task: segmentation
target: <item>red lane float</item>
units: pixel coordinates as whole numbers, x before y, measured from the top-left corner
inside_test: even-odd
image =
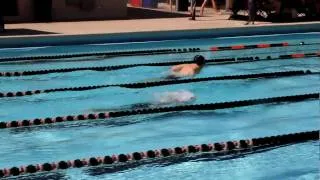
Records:
[[[272,46],[269,44],[258,44],[257,47],[260,48],[270,48]]]
[[[305,54],[292,54],[291,57],[294,58],[304,58],[305,56]]]
[[[281,44],[283,45],[281,46],[289,46],[289,43],[285,42]]]
[[[231,46],[231,49],[234,50],[238,50],[245,49],[245,46],[243,45],[238,45],[234,46]]]
[[[278,47],[282,47],[289,46],[289,43],[285,42],[281,43],[267,44],[246,45],[239,45],[227,46],[223,46],[219,47],[215,46],[209,48],[210,51],[218,51],[235,50],[252,49],[261,48],[265,48]],[[300,43],[299,45],[305,45],[304,43]]]

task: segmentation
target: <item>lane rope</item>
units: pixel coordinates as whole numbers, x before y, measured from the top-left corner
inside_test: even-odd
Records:
[[[0,57],[0,62],[16,61],[39,60],[44,60],[61,59],[81,57],[98,56],[110,57],[119,56],[127,56],[148,55],[171,54],[177,54],[197,52],[221,51],[234,50],[254,49],[259,48],[285,47],[290,46],[294,46],[315,45],[319,43],[313,43],[307,44],[303,42],[302,42],[298,44],[290,44],[286,42],[282,42],[284,43],[265,44],[247,45],[237,45],[218,47],[210,47],[209,49],[191,48],[177,48],[159,49],[139,50],[125,51],[103,52],[90,52],[74,54],[66,54],[52,55],[36,56],[4,57]]]
[[[303,76],[320,74],[320,72],[313,72],[309,70],[304,71],[302,70],[298,70],[296,71],[285,71],[265,73],[251,74],[236,75],[220,76],[200,78],[183,79],[173,80],[154,81],[146,82],[131,83],[119,84],[110,84],[90,86],[75,87],[63,88],[50,89],[40,90],[35,90],[12,92],[0,92],[0,98],[11,98],[16,97],[29,96],[46,93],[60,92],[71,91],[84,91],[110,87],[133,88],[147,88],[151,87],[171,85],[191,83],[209,81],[237,80],[255,79],[260,78],[268,79],[273,78],[278,78],[298,76]]]
[[[106,112],[87,114],[72,115],[55,117],[39,118],[28,120],[12,121],[0,122],[0,129],[37,126],[53,124],[71,121],[95,120],[108,119],[112,118],[129,116],[147,114],[153,114],[173,112],[189,111],[210,110],[227,109],[232,108],[249,106],[265,104],[287,102],[297,102],[301,101],[319,99],[319,93],[313,93],[311,94],[306,94],[287,96],[274,97],[259,99],[253,99],[237,101],[225,102],[206,104],[187,105],[179,106],[174,106],[155,108],[148,108],[133,110]]]
[[[172,148],[165,148],[140,152],[135,152],[126,154],[112,155],[111,156],[107,155],[103,157],[93,157],[80,159],[38,164],[32,164],[25,166],[15,167],[0,169],[0,178],[4,177],[25,175],[26,174],[32,174],[42,172],[46,172],[76,168],[90,167],[123,165],[136,162],[144,163],[144,162],[166,158],[173,158],[175,157],[180,158],[192,155],[207,154],[211,154],[216,157],[247,152],[253,152],[261,149],[273,147],[277,147],[311,141],[319,141],[319,129],[314,131],[310,131],[279,135],[257,138],[249,139],[245,139],[234,141],[220,142],[197,145],[179,146]]]
[[[290,44],[286,42],[281,43],[265,44],[248,45],[238,45],[228,46],[220,47],[214,46],[209,49],[212,51],[220,51],[237,50],[250,49],[263,48],[280,47],[281,47],[290,46],[288,45]],[[291,46],[295,46],[299,45],[299,46],[303,45],[307,45],[303,42],[300,43],[295,45],[290,45]]]
[[[123,69],[142,66],[169,66],[173,65],[193,63],[193,61],[173,61],[171,62],[164,62],[150,63],[132,64],[122,65],[108,66],[86,67],[63,68],[57,69],[49,69],[41,70],[14,72],[0,72],[0,77],[28,76],[35,75],[41,75],[53,73],[65,73],[69,72],[89,70],[94,71],[110,71]],[[209,65],[215,65],[230,64],[243,63],[261,61],[268,61],[275,60],[292,59],[305,58],[320,57],[320,53],[310,53],[300,54],[294,53],[296,54],[281,55],[275,58],[270,57],[272,56],[267,56],[266,58],[256,57],[245,57],[231,58],[227,58],[211,59],[205,61]]]

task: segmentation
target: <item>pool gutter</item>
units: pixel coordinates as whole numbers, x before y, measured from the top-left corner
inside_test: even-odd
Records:
[[[0,48],[14,48],[25,47],[48,46],[71,45],[91,44],[108,43],[142,42],[147,41],[179,40],[182,39],[193,39],[208,38],[227,37],[240,36],[261,35],[282,34],[297,33],[320,32],[320,23],[310,23],[306,24],[281,25],[263,26],[255,26],[231,28],[200,29],[185,30],[163,31],[142,32],[120,33],[105,34],[71,35],[59,35],[33,36],[11,37],[0,37]]]

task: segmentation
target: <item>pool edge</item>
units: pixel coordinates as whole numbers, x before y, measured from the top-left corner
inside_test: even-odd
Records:
[[[281,25],[261,26],[256,26],[229,28],[196,29],[180,30],[157,31],[124,33],[100,34],[61,35],[37,36],[11,37],[0,37],[0,48],[16,48],[23,47],[46,46],[71,45],[91,44],[108,43],[118,43],[133,42],[154,41],[173,40],[188,39],[210,38],[225,37],[240,36],[259,35],[284,34],[297,33],[320,32],[320,23],[310,23],[306,24]]]

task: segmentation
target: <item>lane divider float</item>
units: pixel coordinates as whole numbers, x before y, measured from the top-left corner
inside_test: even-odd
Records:
[[[307,44],[303,42],[296,44],[290,44],[286,42],[282,42],[284,43],[267,44],[245,45],[236,45],[220,47],[212,47],[208,49],[192,48],[177,48],[159,49],[137,50],[125,51],[103,52],[90,52],[82,53],[74,54],[76,53],[70,54],[47,55],[39,56],[32,56],[4,57],[0,57],[0,63],[2,62],[17,61],[40,60],[64,59],[69,58],[89,57],[91,56],[113,57],[118,56],[127,56],[148,55],[171,54],[178,54],[187,53],[200,52],[217,51],[240,50],[248,49],[277,47],[290,46],[314,45],[319,43],[315,43]]]
[[[301,143],[311,141],[319,141],[319,129],[314,131],[310,131],[287,134],[257,138],[249,139],[245,139],[234,141],[220,142],[197,145],[179,146],[172,148],[165,148],[125,154],[113,155],[107,155],[103,157],[95,157],[55,162],[51,162],[39,164],[32,164],[25,166],[15,167],[0,169],[0,178],[12,176],[17,176],[42,172],[46,172],[76,168],[106,166],[124,165],[136,162],[142,163],[154,160],[158,160],[164,158],[180,158],[193,155],[193,156],[201,154],[210,154],[216,157],[234,154],[240,154],[244,152],[254,152],[260,149],[264,149],[272,147],[280,147],[286,145]]]
[[[310,94],[306,94],[286,96],[265,98],[261,99],[256,99],[236,101],[215,103],[207,104],[185,105],[181,106],[175,106],[156,108],[149,108],[141,109],[126,111],[121,111],[106,112],[87,114],[74,115],[53,117],[39,118],[27,120],[0,122],[0,129],[35,126],[46,125],[65,122],[70,121],[97,120],[129,116],[147,114],[152,114],[173,112],[190,111],[210,110],[227,109],[232,108],[249,106],[265,104],[287,102],[297,102],[301,101],[319,99],[319,93],[314,93]]]
[[[230,46],[218,47],[214,46],[209,49],[212,51],[219,51],[236,50],[253,49],[262,48],[266,48],[279,47],[294,46],[298,46],[296,45],[289,45],[289,43],[285,42],[281,43],[265,44],[248,45],[234,45]],[[306,45],[304,44],[306,43],[302,42],[297,45]]]
[[[309,70],[303,71],[305,70],[298,70],[296,71],[285,71],[265,73],[251,74],[236,75],[222,76],[211,77],[199,78],[184,79],[170,80],[156,81],[135,83],[117,84],[109,84],[101,85],[87,86],[77,87],[61,88],[41,90],[36,90],[12,92],[0,92],[0,98],[8,98],[17,97],[28,96],[46,93],[60,92],[71,91],[84,91],[110,87],[133,88],[146,88],[160,86],[191,83],[209,81],[237,80],[253,79],[262,78],[266,79],[275,78],[282,78],[287,77],[300,76],[313,75],[320,74],[320,72],[313,72]]]
[[[184,64],[193,63],[193,61],[173,61],[171,62],[165,62],[149,63],[133,64],[121,65],[109,66],[87,67],[80,67],[68,68],[54,69],[38,70],[32,71],[10,72],[0,72],[0,77],[28,76],[35,75],[41,75],[53,73],[64,73],[69,72],[89,70],[96,71],[110,71],[123,69],[142,66],[168,66],[180,64]],[[270,57],[272,56],[267,56],[266,58],[254,57],[245,57],[231,58],[227,58],[211,59],[205,61],[209,65],[216,65],[229,64],[244,63],[258,61],[268,61],[275,60],[292,59],[303,58],[320,57],[320,53],[307,53],[305,54],[297,54],[281,55],[275,58]]]

